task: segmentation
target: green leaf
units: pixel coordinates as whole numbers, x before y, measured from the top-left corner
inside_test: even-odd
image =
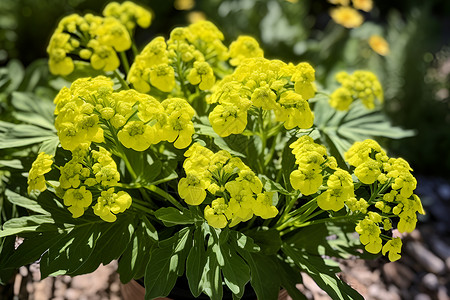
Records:
[[[224,260],[224,264],[222,267],[222,273],[226,284],[230,290],[240,298],[244,292],[245,286],[250,279],[250,270],[248,266],[243,259],[239,256],[237,252],[227,244],[221,244],[221,251],[223,255]]]
[[[56,136],[44,141],[41,145],[38,152],[43,152],[50,155],[55,155],[58,145],[59,147],[60,141],[58,136]]]
[[[44,215],[49,214],[46,210],[42,208],[38,201],[24,197],[8,189],[5,190],[5,195],[10,202],[16,205],[23,207],[27,209]]]
[[[280,249],[282,243],[279,232],[275,229],[261,228],[246,232],[247,235],[252,238],[255,243],[261,248],[261,253],[268,255],[276,254]]]
[[[140,220],[136,226],[134,233],[126,249],[120,258],[118,264],[118,272],[120,275],[120,279],[122,283],[126,283],[135,277],[135,279],[143,277],[145,273],[145,269],[150,257],[149,253],[151,252],[152,247],[156,245],[158,238],[157,232],[146,216],[139,216]]]
[[[14,236],[9,236],[4,238],[0,238],[0,284],[4,285],[8,283],[8,282],[14,274],[15,268],[8,268],[4,267],[7,260],[14,252],[15,243],[16,237]]]
[[[5,167],[15,169],[23,169],[23,166],[20,160],[16,159],[11,159],[13,160],[0,160],[0,168],[4,168]]]
[[[241,249],[245,250],[249,252],[256,252],[260,251],[260,247],[256,244],[254,242],[251,238],[238,231],[230,230],[229,235],[230,236],[232,245],[233,245],[239,249]]]
[[[56,136],[56,133],[50,130],[39,127],[32,125],[20,124],[16,124],[5,122],[0,121],[0,149],[12,148],[26,146],[39,143],[53,138]]]
[[[152,251],[150,259],[147,265],[144,280],[146,289],[145,299],[152,299],[158,297],[166,297],[171,291],[182,268],[184,269],[185,262],[188,249],[193,244],[190,240],[191,232],[188,228],[184,228],[174,236],[171,238],[160,242],[160,248],[156,248]]]
[[[257,300],[268,300],[277,299],[279,292],[280,282],[278,276],[274,276],[274,274],[277,274],[277,267],[272,258],[269,256],[257,253],[248,252],[244,250],[239,250],[239,252],[244,259],[250,267],[251,277],[251,284],[255,291],[257,296]]]
[[[307,300],[306,296],[302,294],[296,286],[297,283],[302,283],[302,278],[300,273],[298,269],[294,269],[286,263],[277,258],[276,259],[275,263],[277,267],[277,275],[279,276],[281,285],[288,292],[290,297],[294,300]]]
[[[13,114],[15,118],[25,123],[34,125],[48,129],[55,132],[54,121],[54,110],[55,106],[51,100],[52,99],[43,99],[39,98],[32,93],[18,92],[13,92],[12,97],[12,103],[16,110]]]
[[[203,289],[200,284],[202,277],[207,261],[206,251],[205,246],[205,239],[202,231],[199,227],[194,233],[193,246],[189,252],[186,263],[186,276],[188,280],[189,287],[194,297],[198,297],[201,293]]]
[[[340,271],[338,264],[332,261],[321,258],[321,257],[309,255],[292,247],[285,243],[282,248],[286,255],[290,257],[298,267],[299,267],[309,275],[317,284],[321,288],[333,299],[348,300],[356,300],[360,299],[363,300],[363,298],[360,294],[338,278],[335,274]]]
[[[274,181],[264,175],[261,175],[259,176],[263,184],[264,189],[267,191],[278,192],[282,194],[289,195],[291,194],[281,185],[281,184]]]
[[[168,208],[163,208],[159,209],[155,212],[155,216],[160,220],[167,226],[173,226],[181,224],[192,224],[196,222],[197,220],[193,214],[192,213],[192,212],[187,209],[180,210],[176,208],[172,207],[166,207]]]
[[[0,237],[2,237],[24,233],[29,232],[37,232],[56,231],[58,228],[58,226],[54,224],[53,218],[49,215],[33,215],[31,216],[25,216],[11,219],[4,223],[1,231],[0,229]]]

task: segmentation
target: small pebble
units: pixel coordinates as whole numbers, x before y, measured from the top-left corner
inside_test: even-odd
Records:
[[[422,293],[417,294],[414,298],[414,300],[431,300],[431,297],[429,295]]]
[[[446,268],[445,263],[438,257],[420,243],[413,241],[406,244],[406,248],[408,252],[412,255],[423,268],[432,273],[437,274],[443,274]]]
[[[435,274],[431,273],[427,273],[422,279],[422,282],[426,288],[432,291],[433,291],[437,290],[439,286],[439,282],[438,278]]]

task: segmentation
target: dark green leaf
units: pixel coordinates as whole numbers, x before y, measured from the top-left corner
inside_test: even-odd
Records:
[[[243,249],[250,252],[256,252],[260,251],[260,247],[256,244],[254,242],[251,238],[238,231],[230,230],[229,235],[230,236],[232,245],[233,245],[238,248]]]
[[[279,277],[274,275],[277,271],[277,267],[272,258],[269,256],[257,253],[248,252],[244,250],[240,250],[239,252],[245,260],[250,267],[251,277],[251,284],[255,291],[257,295],[257,300],[269,300],[276,299],[279,293],[280,285]]]
[[[145,268],[150,258],[151,249],[156,243],[158,239],[157,231],[145,216],[139,216],[142,220],[138,222],[137,227],[134,232],[133,236],[118,263],[118,272],[120,275],[120,279],[122,283],[126,283],[135,277],[135,279],[143,277],[145,273]]]
[[[222,267],[222,273],[226,284],[232,292],[241,298],[244,292],[245,286],[250,279],[250,270],[248,266],[243,259],[239,256],[237,252],[227,244],[221,244],[221,252],[223,253],[224,263]]]
[[[336,277],[336,273],[340,271],[337,263],[317,256],[309,255],[292,247],[287,244],[283,244],[283,250],[287,256],[289,256],[294,262],[294,263],[310,276],[332,299],[349,300],[356,300],[360,299],[363,300],[363,297],[356,291]]]
[[[264,229],[254,230],[247,232],[247,235],[252,238],[255,243],[261,248],[261,253],[268,255],[276,254],[281,247],[282,242],[280,236],[279,231],[275,229],[268,229]]]
[[[200,285],[202,276],[207,262],[205,241],[203,232],[199,227],[194,233],[193,246],[189,252],[186,263],[186,276],[188,280],[189,286],[193,296],[198,297],[201,293],[203,289]]]
[[[302,283],[302,278],[300,273],[298,269],[293,268],[286,263],[276,258],[275,264],[277,265],[277,273],[280,279],[281,286],[286,289],[290,297],[294,300],[307,300],[306,296],[302,294],[296,286],[297,283]]]
[[[155,212],[155,216],[160,220],[167,226],[174,226],[180,224],[193,224],[196,220],[195,216],[187,209],[183,209],[181,212],[179,209],[172,207],[166,207],[168,208],[163,208],[159,209]]]
[[[191,231],[187,228],[185,228],[171,238],[160,242],[160,248],[156,248],[152,251],[150,259],[147,265],[144,279],[146,290],[145,299],[152,299],[156,297],[164,297],[168,295],[175,284],[181,268],[184,269],[187,252],[193,243],[190,241]]]

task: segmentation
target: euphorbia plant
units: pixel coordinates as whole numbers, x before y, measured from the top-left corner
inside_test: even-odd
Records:
[[[375,109],[383,99],[381,87],[375,75],[367,71],[357,71],[353,74],[339,73],[336,79],[343,85],[328,96],[327,90],[316,87],[314,67],[305,62],[295,64],[266,59],[256,40],[248,36],[241,36],[227,47],[222,43],[223,35],[211,22],[203,21],[174,29],[168,39],[156,37],[137,54],[129,65],[127,49],[136,49],[131,38],[135,23],[149,25],[150,13],[127,1],[122,6],[116,3],[108,5],[104,13],[106,17],[72,15],[63,19],[52,37],[48,50],[50,69],[53,73],[72,76],[82,67],[92,73],[92,77],[78,78],[62,89],[55,98],[55,126],[61,146],[39,154],[28,175],[28,197],[9,190],[9,201],[28,209],[30,215],[8,220],[0,232],[1,236],[19,235],[25,239],[3,264],[2,270],[12,269],[39,259],[42,276],[65,274],[72,276],[89,272],[117,258],[122,283],[144,276],[147,299],[169,295],[179,276],[186,276],[192,295],[206,294],[212,299],[221,299],[225,285],[239,300],[249,282],[260,299],[275,299],[283,286],[295,300],[305,298],[294,286],[301,281],[300,271],[307,272],[333,299],[357,299],[362,297],[337,277],[338,264],[329,257],[366,256],[357,251],[363,248],[371,254],[386,253],[391,261],[399,259],[402,242],[391,233],[394,226],[401,232],[412,232],[417,221],[416,212],[424,213],[419,199],[414,193],[416,182],[406,161],[400,158],[390,158],[376,141],[364,138],[371,134],[368,125],[376,129],[388,126],[376,116],[364,121],[367,111]],[[348,127],[332,138],[326,122],[320,123],[327,116],[330,121],[338,115],[340,122],[337,126]],[[342,147],[354,142],[343,154]],[[351,236],[356,230],[359,240]]]

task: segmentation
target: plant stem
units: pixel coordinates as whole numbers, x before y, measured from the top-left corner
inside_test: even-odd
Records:
[[[120,82],[123,88],[128,90],[129,88],[130,90],[129,86],[119,73],[118,74],[117,70],[114,70],[114,74],[116,77]]]
[[[130,67],[129,64],[127,57],[125,52],[123,51],[124,52],[119,52],[120,58],[122,62],[122,64],[124,68],[125,73],[128,74],[129,72]]]
[[[132,206],[136,208],[137,208],[137,209],[150,214],[150,215],[154,215],[154,211],[150,209],[135,202],[135,200],[132,201]]]
[[[180,210],[184,209],[184,208],[175,198],[165,191],[158,187],[154,185],[144,187],[148,190],[162,197],[167,200]]]

